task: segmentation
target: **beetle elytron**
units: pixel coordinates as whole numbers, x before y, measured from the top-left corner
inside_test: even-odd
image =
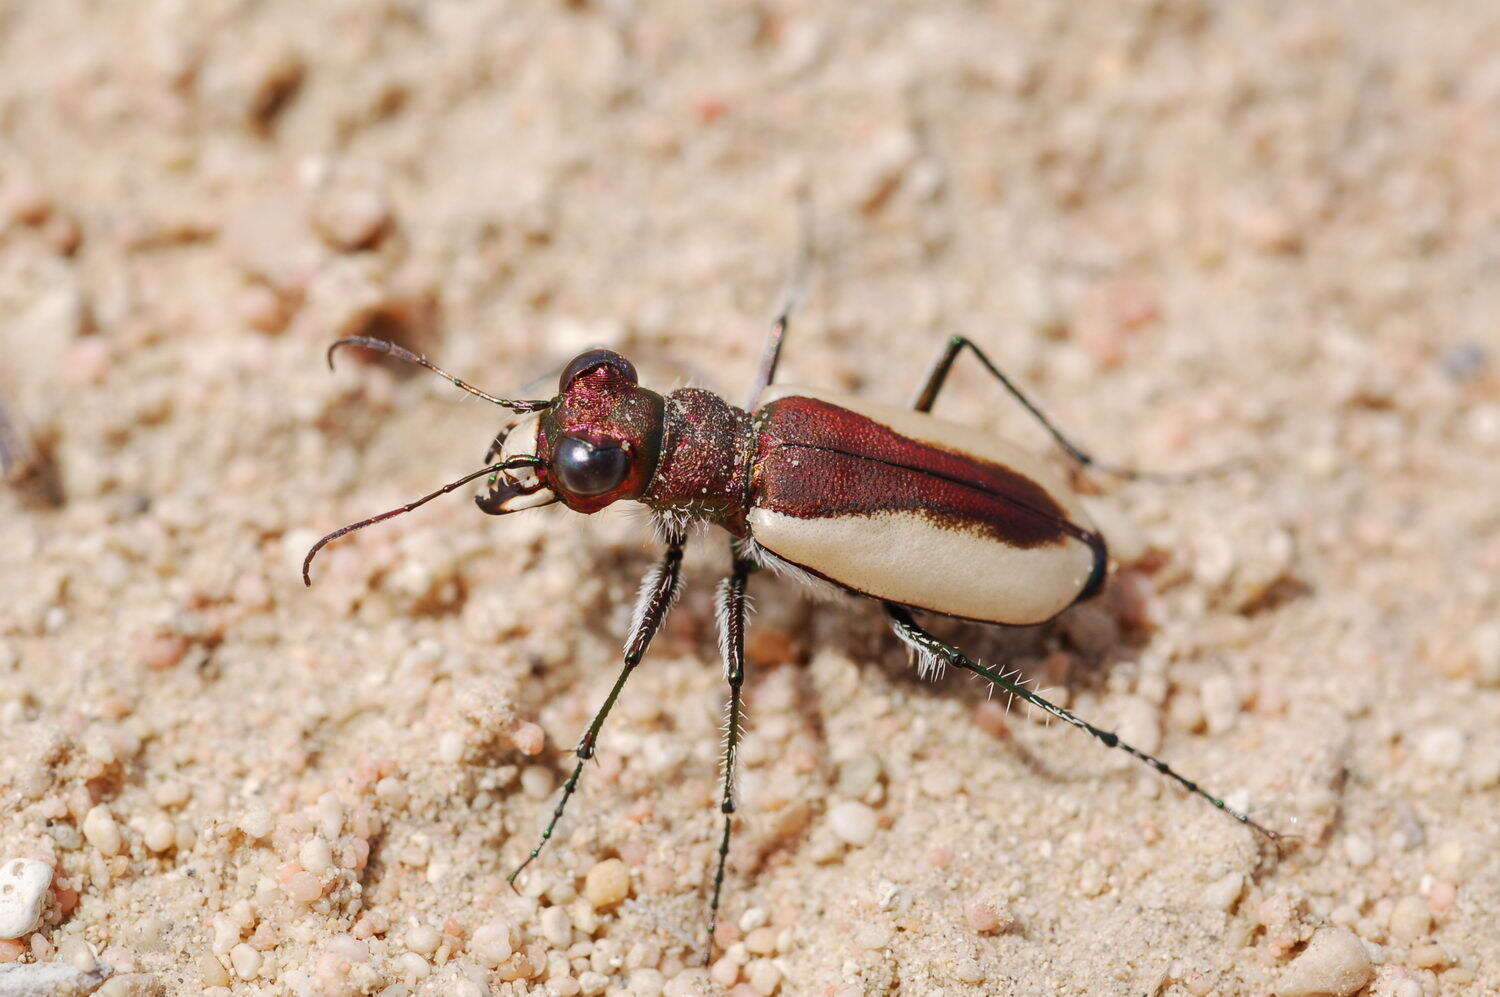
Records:
[[[716,523],[728,532],[733,569],[717,593],[720,642],[729,690],[723,757],[723,824],[710,911],[711,950],[733,823],[735,761],[740,732],[746,583],[759,567],[881,602],[897,637],[914,651],[925,673],[947,664],[973,672],[1030,704],[1128,753],[1274,842],[1282,837],[1153,757],[1041,697],[1016,678],[974,661],[917,624],[913,610],[1011,626],[1041,623],[1100,590],[1107,572],[1107,545],[1073,494],[1040,460],[1010,443],[928,414],[954,362],[965,348],[1080,464],[1102,466],[1066,439],[979,348],[963,337],[950,338],[908,410],[813,390],[772,384],[788,320],[784,310],[770,334],[747,408],[736,408],[709,391],[683,387],[664,396],[639,385],[634,365],[613,350],[592,349],[571,360],[561,375],[558,394],[549,400],[511,400],[491,396],[393,343],[364,337],[345,338],[331,345],[368,348],[425,367],[464,390],[517,413],[491,443],[485,467],[405,506],[341,529],[314,544],[302,567],[305,582],[316,551],[344,533],[402,514],[479,477],[489,479],[476,504],[494,516],[559,502],[587,514],[626,498],[650,508],[667,551],[644,579],[625,648],[623,669],[576,747],[577,763],[536,846],[510,876],[511,882],[540,853],[565,810],[612,707],[678,594],[684,543],[694,522]]]

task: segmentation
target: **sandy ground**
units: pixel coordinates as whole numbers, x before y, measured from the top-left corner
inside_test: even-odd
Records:
[[[0,858],[43,861],[40,928],[0,944],[0,962],[110,966],[102,993],[772,993],[1448,993],[1500,992],[1500,368],[1500,8],[1488,3],[798,3],[0,2],[0,394],[20,439],[0,511]],[[625,350],[661,388],[692,380],[740,400],[798,249],[798,203],[811,205],[816,254],[783,377],[901,402],[947,334],[971,334],[1031,387],[1057,420],[1103,456],[1165,470],[1248,456],[1251,466],[1175,486],[1084,481],[1120,562],[1106,595],[1046,627],[1008,633],[937,624],[985,659],[1023,668],[1069,702],[1302,840],[1280,858],[1245,829],[1072,730],[1032,723],[960,677],[920,683],[871,606],[812,604],[784,582],[757,577],[741,818],[711,976],[700,970],[717,817],[717,722],[725,691],[713,642],[711,588],[726,562],[718,535],[689,552],[689,591],[625,694],[554,842],[512,892],[503,877],[532,845],[570,763],[569,750],[614,677],[637,579],[655,556],[646,520],[614,509],[586,520],[559,507],[492,521],[459,495],[329,548],[308,591],[296,568],[312,539],[474,469],[499,416],[432,377],[351,359],[330,375],[321,352],[340,333],[392,336],[497,391],[521,393],[589,343]],[[1044,449],[1046,439],[966,363],[938,409]]]

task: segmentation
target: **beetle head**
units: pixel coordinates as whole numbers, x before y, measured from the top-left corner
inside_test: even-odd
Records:
[[[561,501],[573,510],[590,514],[620,499],[637,499],[648,487],[657,466],[661,446],[664,405],[663,396],[639,386],[635,368],[625,357],[606,349],[591,349],[574,358],[561,373],[559,393],[544,410],[524,415],[504,437],[499,451],[504,458],[532,455],[540,465],[496,473],[476,502],[482,511],[498,515]]]

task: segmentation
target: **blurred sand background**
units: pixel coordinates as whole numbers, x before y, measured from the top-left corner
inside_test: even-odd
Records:
[[[0,857],[49,865],[39,928],[0,943],[0,963],[61,963],[101,994],[811,994],[1492,993],[1500,991],[1500,333],[1500,7],[1490,3],[969,3],[37,2],[0,1],[0,398],[27,442],[0,497]],[[1007,634],[936,624],[987,660],[1020,666],[1064,699],[1302,840],[1280,860],[1250,832],[1074,731],[1033,723],[961,677],[919,683],[873,607],[809,603],[788,583],[756,577],[741,817],[712,972],[699,969],[718,823],[716,771],[723,684],[713,636],[711,587],[726,563],[718,535],[689,552],[687,595],[627,689],[556,839],[513,892],[504,881],[549,814],[573,744],[613,679],[638,577],[655,557],[646,519],[614,510],[586,519],[558,507],[493,521],[459,495],[329,548],[305,591],[296,568],[311,540],[476,468],[499,415],[428,375],[349,357],[330,375],[322,349],[341,334],[388,335],[499,393],[521,393],[591,343],[624,350],[661,389],[691,380],[740,401],[797,252],[801,201],[814,217],[815,260],[782,378],[902,402],[947,334],[974,336],[1083,444],[1113,460],[1168,470],[1250,455],[1253,467],[1176,486],[1084,481],[1120,564],[1106,594],[1047,627]],[[1046,440],[965,360],[937,409],[1044,449]]]

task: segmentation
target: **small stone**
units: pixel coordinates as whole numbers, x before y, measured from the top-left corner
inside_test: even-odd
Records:
[[[770,927],[764,926],[753,930],[746,935],[743,943],[747,952],[753,955],[766,956],[775,954],[777,947],[777,931]]]
[[[999,905],[992,900],[982,896],[975,896],[966,903],[964,910],[966,922],[970,929],[980,934],[992,934],[1003,930],[1007,925],[1009,920]]]
[[[878,783],[880,772],[880,764],[878,759],[870,755],[863,755],[844,761],[839,765],[836,791],[841,795],[856,799],[863,798]]]
[[[1210,734],[1221,734],[1232,730],[1236,723],[1241,709],[1241,698],[1233,677],[1225,674],[1214,674],[1206,677],[1201,683],[1200,692],[1204,714]]]
[[[84,971],[66,962],[38,962],[40,963],[0,965],[0,995],[7,997],[83,997],[96,991],[112,973],[110,966],[98,965]]]
[[[1363,868],[1369,865],[1374,859],[1374,849],[1367,839],[1359,835],[1351,835],[1344,840],[1345,853],[1351,865],[1357,868]]]
[[[609,978],[601,973],[589,970],[582,973],[577,978],[581,992],[590,997],[604,993],[609,984]]]
[[[959,961],[954,968],[954,976],[959,982],[971,985],[977,985],[983,982],[985,978],[983,970],[977,961],[970,958],[966,958]]]
[[[315,874],[327,873],[332,867],[333,858],[331,848],[327,841],[319,837],[314,836],[305,840],[300,847],[298,853],[298,863],[306,870]]]
[[[522,770],[520,778],[521,786],[527,796],[539,800],[547,798],[553,790],[554,780],[552,773],[543,766],[529,766]]]
[[[835,835],[844,842],[857,847],[868,845],[873,839],[877,828],[877,817],[874,810],[862,803],[855,801],[845,801],[835,806],[829,813],[829,825]]]
[[[1462,732],[1455,727],[1444,726],[1431,729],[1422,734],[1417,745],[1417,753],[1425,763],[1444,771],[1452,771],[1458,768],[1464,758],[1464,737]]]
[[[733,987],[739,980],[740,969],[739,964],[727,956],[716,961],[710,968],[710,976],[715,983],[727,990]]]
[[[52,883],[53,869],[50,864],[31,859],[17,858],[5,860],[0,866],[0,939],[19,938],[35,930],[40,923],[47,892]]]
[[[392,226],[393,211],[389,200],[377,186],[360,182],[339,182],[316,195],[311,214],[312,224],[327,245],[332,249],[348,252],[374,247]]]
[[[1279,997],[1346,997],[1357,992],[1374,978],[1374,970],[1364,946],[1352,932],[1342,928],[1322,928],[1316,932],[1306,948],[1284,970],[1276,990]]]
[[[588,873],[585,880],[584,895],[595,910],[611,907],[628,897],[631,886],[631,871],[622,860],[617,858],[605,860],[595,865]]]
[[[118,826],[108,808],[101,804],[95,806],[88,811],[82,823],[82,831],[89,843],[105,856],[114,856],[122,850],[124,842]]]
[[[480,926],[474,932],[467,946],[469,952],[484,965],[491,969],[497,967],[512,956],[514,949],[510,926],[500,922],[491,922]]]
[[[316,901],[322,895],[322,883],[317,876],[302,869],[291,874],[282,885],[289,899],[297,903],[310,904]]]
[[[259,973],[262,963],[262,955],[249,945],[244,943],[234,945],[229,954],[230,960],[236,975],[242,980],[250,980],[255,978]]]
[[[274,825],[270,813],[261,807],[248,811],[239,818],[237,825],[247,836],[255,840],[262,840],[271,833]]]
[[[1211,909],[1229,912],[1233,911],[1244,889],[1244,875],[1239,872],[1230,872],[1207,886],[1202,893],[1203,904]]]
[[[435,927],[427,924],[415,924],[408,929],[405,936],[407,946],[414,952],[424,955],[430,954],[437,950],[442,940],[441,932]]]
[[[747,964],[745,971],[745,975],[751,988],[761,997],[769,997],[777,991],[783,979],[782,971],[770,959],[759,959]]]
[[[518,750],[528,756],[536,756],[545,748],[545,732],[538,724],[528,722],[524,722],[517,725],[511,736],[511,740]]]
[[[1407,896],[1398,901],[1391,912],[1389,927],[1392,939],[1400,944],[1410,945],[1424,938],[1431,929],[1431,912],[1427,904],[1422,898],[1415,896]]]
[[[170,850],[176,843],[176,828],[170,818],[162,813],[157,813],[146,820],[143,829],[143,839],[149,851],[160,855]]]
[[[565,949],[571,944],[573,933],[572,923],[566,911],[560,907],[549,907],[542,911],[539,919],[541,935],[556,949]]]

